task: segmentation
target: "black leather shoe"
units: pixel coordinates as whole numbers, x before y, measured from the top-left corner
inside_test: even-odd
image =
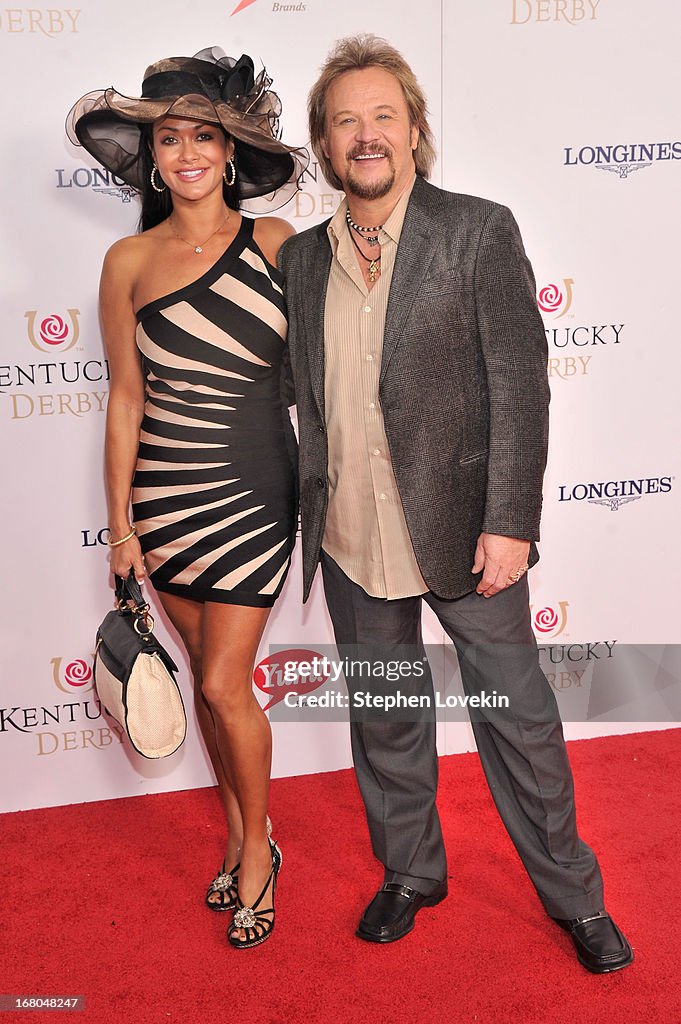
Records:
[[[407,886],[397,883],[384,883],[366,909],[360,921],[356,935],[367,941],[379,943],[388,943],[396,941],[408,934],[413,929],[415,915],[423,907],[435,906],[447,896],[448,889],[446,879],[430,894],[426,896]]]
[[[595,914],[570,920],[554,919],[558,925],[570,934],[580,963],[591,972],[599,974],[619,970],[631,964],[634,958],[629,943],[606,911],[602,910]]]

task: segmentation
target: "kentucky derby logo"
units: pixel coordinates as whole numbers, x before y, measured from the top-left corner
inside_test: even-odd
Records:
[[[64,352],[72,348],[77,342],[79,335],[79,325],[78,318],[81,312],[77,309],[68,309],[67,314],[70,324],[59,314],[52,313],[37,322],[37,310],[28,310],[24,314],[28,322],[27,327],[28,336],[31,343],[35,348],[43,352]]]
[[[553,314],[554,318],[559,318],[567,314],[571,306],[573,294],[572,290],[574,282],[572,278],[567,278],[562,281],[563,286],[562,288],[555,283],[551,283],[543,287],[538,295],[538,304],[540,309],[545,313]]]
[[[58,689],[66,693],[82,692],[93,689],[94,683],[92,666],[82,658],[66,662],[62,657],[51,658],[51,664],[53,668],[53,680]]]
[[[525,25],[529,23],[546,23],[576,25],[582,22],[591,22],[596,20],[598,16],[598,8],[601,0],[512,0],[512,10],[511,25]]]
[[[567,620],[567,610],[569,605],[567,601],[560,601],[556,607],[547,606],[536,611],[530,605],[530,610],[532,617],[532,624],[534,632],[544,640],[558,636],[564,631]]]

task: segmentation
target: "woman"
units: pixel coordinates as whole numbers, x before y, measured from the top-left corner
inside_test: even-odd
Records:
[[[274,894],[282,853],[269,835],[267,809],[271,752],[270,724],[252,693],[252,667],[266,622],[287,573],[295,532],[294,437],[279,391],[287,325],[276,259],[280,246],[293,230],[278,218],[246,219],[239,212],[240,203],[260,198],[274,209],[294,193],[308,153],[287,147],[276,138],[280,103],[264,70],[256,77],[249,56],[235,61],[213,47],[190,58],[163,59],[146,70],[141,99],[129,99],[112,89],[88,94],[73,107],[67,122],[68,135],[111,171],[142,192],[141,234],[120,240],[106,253],[99,290],[103,333],[111,374],[105,453],[112,569],[119,576],[149,577],[186,648],[194,678],[198,721],[218,780],[229,828],[225,862],[205,898],[212,910],[236,910],[227,938],[235,948],[248,948],[266,941],[274,927]]]

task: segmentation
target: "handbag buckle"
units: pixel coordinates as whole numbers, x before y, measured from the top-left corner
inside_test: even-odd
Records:
[[[153,631],[155,623],[153,616],[149,612],[149,606],[147,605],[135,618],[133,625],[136,632],[141,636],[145,636],[151,634]],[[142,623],[145,628],[140,628]]]

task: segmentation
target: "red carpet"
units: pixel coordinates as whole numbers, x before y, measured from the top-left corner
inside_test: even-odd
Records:
[[[278,780],[272,786],[271,812],[284,857],[277,902],[277,926],[271,941],[252,951],[230,950],[225,942],[226,915],[212,914],[202,906],[203,893],[221,860],[223,833],[217,794],[209,789],[2,815],[3,847],[1,993],[85,994],[86,1013],[15,1013],[7,1021],[104,1021],[278,1024],[394,1024],[417,1021],[427,1024],[546,1024],[676,1024],[681,1018],[681,898],[679,892],[681,729],[571,743],[570,750],[576,781],[581,832],[598,852],[605,878],[607,906],[634,945],[635,965],[612,976],[595,977],[576,964],[569,938],[547,919],[493,809],[475,754],[441,759],[440,804],[449,858],[450,896],[440,907],[421,911],[414,932],[396,944],[378,948],[353,937],[354,926],[382,876],[369,850],[358,794],[350,771]]]

